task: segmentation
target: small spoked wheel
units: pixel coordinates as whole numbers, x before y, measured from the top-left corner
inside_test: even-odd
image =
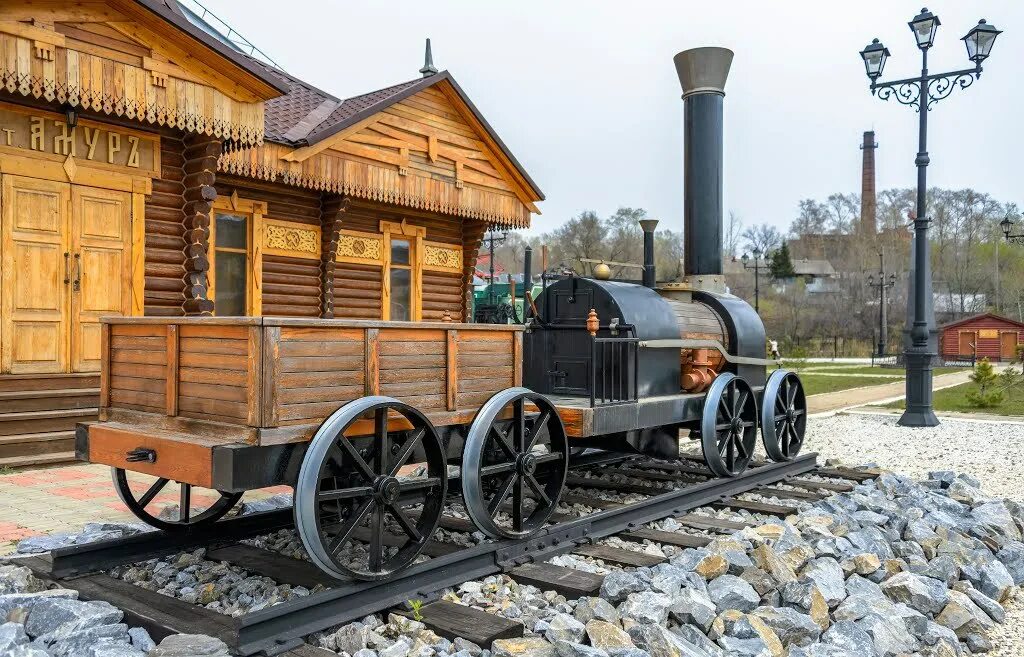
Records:
[[[755,449],[757,434],[757,405],[755,396],[750,386],[746,381],[728,372],[719,375],[708,390],[704,403],[701,424],[701,436],[702,448],[706,464],[715,475],[722,477],[732,477],[741,474],[747,467]]]
[[[797,456],[803,444],[807,418],[807,407],[805,394],[801,381],[795,373],[779,368],[770,375],[766,384],[762,401],[761,416],[761,428],[763,443],[767,454],[772,460],[777,462],[790,460]]]
[[[556,509],[567,476],[569,449],[564,427],[556,409],[547,398],[526,388],[518,387],[504,390],[496,394],[483,405],[472,423],[465,444],[462,465],[462,485],[465,507],[473,522],[483,533],[492,538],[523,538],[540,529]]]
[[[353,401],[338,410],[322,424],[312,439],[301,465],[294,497],[294,514],[297,531],[313,563],[334,577],[367,580],[384,579],[415,562],[438,526],[447,490],[447,467],[443,444],[431,422],[415,408],[390,397],[370,396]]]
[[[221,518],[235,506],[243,494],[208,490],[185,483],[172,483],[170,479],[133,472],[130,476],[126,469],[112,468],[113,483],[120,499],[135,516],[151,526],[169,532],[180,532],[209,525]],[[177,511],[166,515],[160,512],[164,505],[160,502],[170,502],[169,498],[174,492],[176,486]],[[166,489],[171,484],[171,490]]]

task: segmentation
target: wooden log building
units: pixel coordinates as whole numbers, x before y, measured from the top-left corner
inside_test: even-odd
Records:
[[[940,335],[940,354],[943,359],[969,358],[978,359],[987,358],[991,361],[1011,362],[1017,358],[1018,349],[1024,347],[1024,322],[991,313],[983,313],[944,324],[939,327]]]
[[[436,71],[429,58],[416,79],[346,99],[338,98],[241,52],[173,0],[12,0],[0,8],[0,466],[58,462],[73,459],[73,426],[97,415],[100,361],[104,353],[100,316],[262,316],[410,321],[468,321],[473,267],[485,231],[492,226],[526,228],[544,196],[450,74]],[[122,403],[145,409],[154,380],[124,376],[124,389],[110,391]],[[142,350],[134,363],[130,344],[118,344],[128,361],[111,367],[150,367]]]

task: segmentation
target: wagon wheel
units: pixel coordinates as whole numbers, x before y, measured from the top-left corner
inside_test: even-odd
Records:
[[[195,486],[185,483],[179,483],[177,519],[161,518],[158,509],[156,515],[147,510],[153,505],[158,495],[162,493],[171,482],[169,479],[146,476],[153,480],[135,488],[142,493],[132,489],[125,469],[112,468],[112,478],[118,496],[128,509],[137,517],[151,526],[166,531],[184,531],[209,525],[222,517],[231,510],[243,494],[213,491],[220,496],[213,503],[198,513],[194,513],[193,504],[193,493]]]
[[[440,518],[447,489],[447,467],[443,444],[431,422],[413,407],[389,397],[371,395],[346,404],[327,419],[316,432],[302,461],[294,496],[294,514],[297,531],[313,563],[334,577],[367,580],[383,579],[415,562],[435,530]],[[403,468],[419,463],[426,467],[417,473],[402,472]]]
[[[795,457],[802,448],[807,418],[807,407],[803,386],[796,374],[785,369],[779,369],[772,372],[766,384],[762,400],[761,417],[761,428],[763,443],[767,454],[774,461],[788,461]]]
[[[464,449],[462,465],[462,485],[465,507],[475,525],[484,533],[493,538],[521,538],[531,534],[543,526],[556,508],[567,476],[569,447],[563,424],[555,408],[547,398],[526,388],[517,387],[506,389],[494,395],[481,407],[470,428]],[[525,408],[527,401],[539,410],[535,413],[528,413]],[[503,508],[506,502],[511,502],[511,508]]]
[[[701,440],[705,462],[714,474],[721,477],[734,477],[746,469],[755,448],[757,433],[757,404],[753,391],[747,382],[731,373],[722,373],[713,382],[706,395],[701,423]]]

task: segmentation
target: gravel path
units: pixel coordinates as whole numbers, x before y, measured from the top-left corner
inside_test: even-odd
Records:
[[[808,425],[806,449],[817,451],[825,457],[839,459],[848,464],[876,463],[888,469],[922,479],[932,470],[952,470],[968,473],[979,479],[986,493],[1024,503],[1024,421],[1002,421],[998,422],[943,418],[940,426],[932,428],[904,428],[897,425],[898,416],[884,416],[856,413],[810,416]],[[1018,591],[1015,599],[1006,604],[1007,621],[995,629],[992,637],[995,648],[989,655],[993,657],[1018,657],[1024,654],[1024,593]]]

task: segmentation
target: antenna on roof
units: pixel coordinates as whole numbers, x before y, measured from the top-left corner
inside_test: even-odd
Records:
[[[425,62],[423,67],[419,71],[424,78],[429,77],[438,73],[438,69],[433,64],[430,38],[426,38],[425,57]]]

